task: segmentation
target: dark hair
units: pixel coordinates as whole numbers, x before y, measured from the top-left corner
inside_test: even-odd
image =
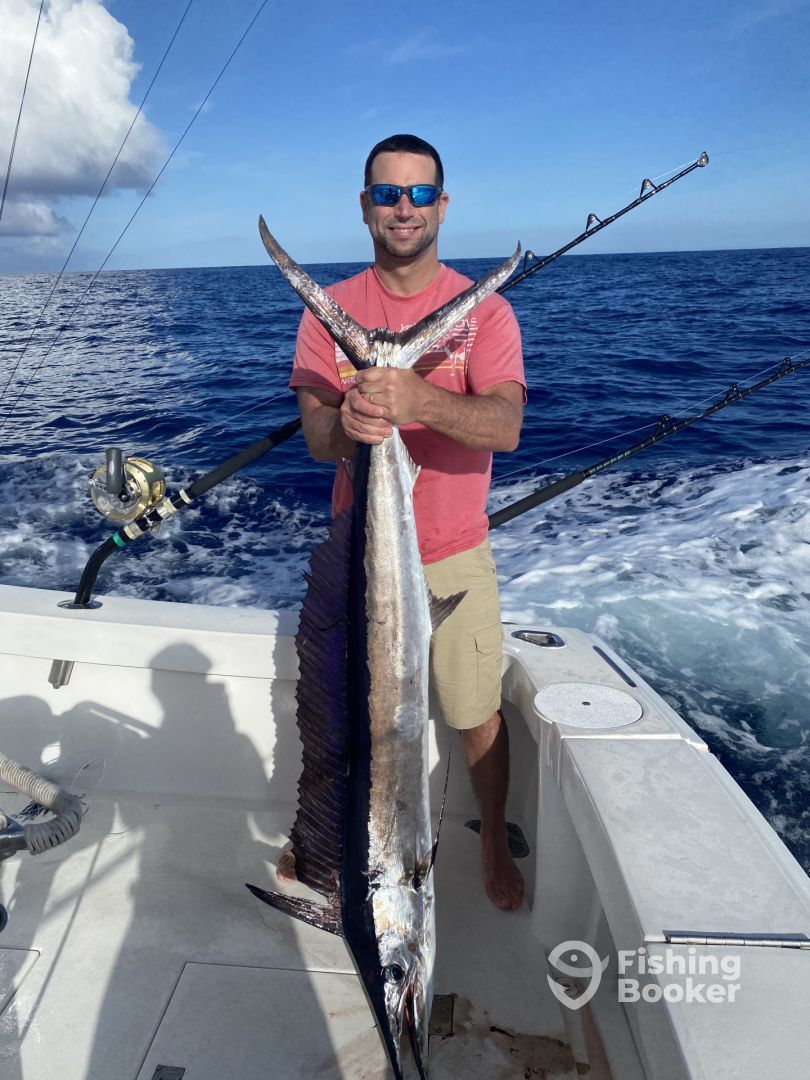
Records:
[[[379,154],[392,152],[409,153],[427,156],[433,159],[436,169],[436,183],[439,188],[443,188],[444,178],[443,167],[439,154],[432,145],[418,137],[410,134],[396,134],[380,141],[372,149],[366,161],[364,175],[364,186],[367,187],[370,183],[372,165],[374,160]]]

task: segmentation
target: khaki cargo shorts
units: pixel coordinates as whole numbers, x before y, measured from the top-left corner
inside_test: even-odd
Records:
[[[434,596],[443,597],[467,590],[467,594],[458,606],[432,636],[430,651],[432,680],[446,724],[455,729],[474,728],[485,722],[500,707],[503,657],[503,641],[496,571],[488,538],[477,547],[424,567],[427,583]]]

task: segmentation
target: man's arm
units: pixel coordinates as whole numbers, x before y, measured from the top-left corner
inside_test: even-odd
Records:
[[[433,385],[410,369],[368,368],[357,373],[357,383],[363,404],[373,406],[372,414],[393,425],[419,422],[469,449],[512,452],[518,445],[523,416],[523,386],[511,380],[499,383],[476,395],[458,394]]]

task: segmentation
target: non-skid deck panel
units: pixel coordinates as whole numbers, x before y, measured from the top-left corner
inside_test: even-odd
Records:
[[[350,975],[254,968],[189,964],[184,971],[136,1080],[151,1080],[160,1065],[182,1068],[194,1080],[222,1080],[223,1076],[251,1080],[388,1080],[391,1074],[359,981]],[[544,1076],[552,1080],[573,1080],[577,1075],[570,1049],[558,1040],[472,1023],[468,1002],[457,1004],[456,1035],[445,1039],[430,1039],[430,1080],[509,1080],[517,1076]]]
[[[194,1080],[221,1080],[227,1076],[244,1080],[336,1080],[345,1076],[361,1080],[388,1080],[386,1059],[359,981],[354,975],[215,965],[187,964],[136,1080],[152,1080],[158,1064],[180,1067]]]
[[[360,995],[356,1012],[338,1026],[350,1045],[364,1045],[371,1018],[342,940],[298,922],[258,902],[244,887],[245,880],[273,889],[273,869],[293,814],[183,799],[182,804],[142,795],[115,799],[97,796],[78,836],[62,848],[34,858],[25,854],[0,864],[0,901],[8,905],[11,918],[0,943],[8,952],[39,953],[0,1018],[0,1074],[3,1080],[134,1080],[167,1016],[189,968],[270,970],[307,991],[306,1016],[317,1006],[319,985],[336,993],[320,1023],[329,1028],[329,1014]],[[560,1060],[561,1018],[546,983],[544,962],[530,935],[528,910],[502,914],[484,896],[480,880],[479,839],[459,819],[444,818],[437,868],[438,949],[435,991],[457,994],[458,1035],[437,1045],[432,1057],[457,1062],[445,1075],[497,1077],[519,1049],[532,1061]],[[278,1008],[265,1004],[266,1025],[276,1024],[295,1041],[311,1038],[311,1022],[299,1027],[297,999],[280,993]],[[228,1073],[243,1080],[262,1080],[275,1074],[264,1066],[260,1072]],[[339,1074],[353,1079],[360,1074],[350,1068]]]

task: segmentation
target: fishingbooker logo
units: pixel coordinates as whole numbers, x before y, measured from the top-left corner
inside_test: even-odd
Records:
[[[560,1003],[573,1010],[577,1010],[589,1002],[598,990],[602,976],[609,962],[609,957],[601,958],[593,947],[584,942],[576,940],[568,940],[555,947],[548,956],[548,962],[551,967],[562,974],[556,978],[550,974],[546,975],[550,989]],[[584,990],[580,991],[580,986],[583,980],[590,980]],[[561,959],[568,954],[570,963]]]
[[[619,950],[618,955],[618,1000],[621,1004],[643,1002],[656,1003],[662,1000],[673,1003],[712,1004],[735,1002],[740,988],[741,956],[732,954],[699,954],[693,946],[686,949],[668,946],[649,954],[645,946],[632,950]],[[550,989],[560,1003],[573,1010],[577,1010],[589,1002],[596,994],[610,957],[601,958],[593,947],[583,941],[569,940],[557,946],[548,956],[548,964],[557,974],[547,974]]]
[[[646,947],[642,946],[635,950],[620,950],[618,954],[618,1000],[623,1003],[640,1001],[653,1002],[665,1001],[676,1003],[710,1004],[733,1003],[740,988],[741,957],[737,954],[699,952],[695,947],[667,947],[649,954]]]

